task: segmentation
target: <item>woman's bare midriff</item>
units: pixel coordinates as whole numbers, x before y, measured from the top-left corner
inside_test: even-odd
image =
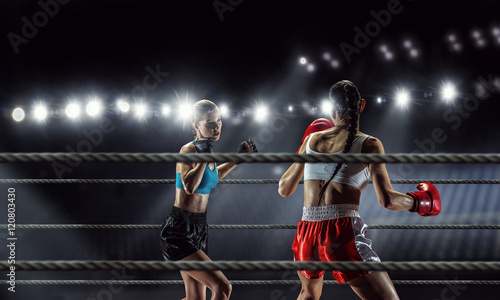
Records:
[[[175,206],[181,209],[192,212],[206,212],[206,209],[209,197],[209,194],[199,194],[195,193],[191,195],[187,195],[182,189],[176,188],[176,195],[174,205]]]

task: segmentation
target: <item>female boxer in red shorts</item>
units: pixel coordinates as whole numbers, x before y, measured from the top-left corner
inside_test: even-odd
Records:
[[[169,216],[165,217],[160,234],[160,245],[164,259],[168,261],[185,260],[211,261],[208,255],[208,228],[206,214],[206,209],[210,192],[217,184],[219,179],[223,178],[238,164],[230,162],[218,166],[214,163],[176,163],[176,193],[174,205]],[[200,100],[193,105],[192,116],[195,139],[182,147],[179,153],[212,153],[213,142],[219,140],[222,128],[222,122],[219,108],[210,100]],[[229,299],[231,292],[231,285],[221,271],[180,271],[185,284],[186,299],[204,300],[206,296],[206,286],[212,291],[212,300],[224,300]],[[249,140],[240,144],[238,152],[253,153],[258,152],[253,141]]]
[[[288,197],[294,192],[301,178],[304,177],[304,203],[302,219],[299,223],[292,247],[296,261],[381,261],[372,248],[372,241],[365,237],[367,226],[360,217],[358,211],[360,196],[371,178],[380,205],[391,210],[409,210],[424,216],[437,215],[440,211],[440,198],[437,190],[431,183],[420,183],[417,187],[419,191],[403,194],[393,190],[384,164],[328,163],[294,163],[280,179],[279,192],[281,196]],[[335,127],[318,132],[314,128],[308,128],[306,137],[298,153],[384,153],[383,144],[376,138],[359,132],[359,118],[365,104],[356,86],[350,81],[344,80],[334,84],[330,90],[330,97],[334,108],[330,116]],[[363,299],[400,299],[387,273],[386,272],[350,271],[332,271],[334,278],[340,283],[348,283],[357,295]],[[297,299],[319,299],[322,291],[324,271],[314,271],[300,270],[298,274],[302,283],[302,289]]]

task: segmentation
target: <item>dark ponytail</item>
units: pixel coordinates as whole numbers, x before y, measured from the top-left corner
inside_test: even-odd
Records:
[[[341,119],[348,118],[348,136],[342,153],[348,153],[355,139],[355,136],[357,132],[358,120],[358,116],[361,105],[361,96],[356,86],[350,81],[344,80],[336,83],[331,87],[329,95],[330,96],[330,100],[334,102],[334,112],[338,113],[338,118]],[[319,205],[326,189],[329,184],[339,171],[343,163],[339,162],[337,165],[335,170],[331,177],[322,187],[317,204]]]

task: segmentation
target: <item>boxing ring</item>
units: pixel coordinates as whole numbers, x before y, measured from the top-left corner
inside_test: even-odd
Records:
[[[436,272],[500,272],[500,261],[394,261],[372,262],[305,262],[283,261],[177,261],[173,262],[157,261],[90,260],[81,261],[73,260],[64,261],[58,260],[26,261],[15,260],[15,271],[95,271],[110,270],[153,271],[203,270],[244,271],[256,272],[260,271],[331,270],[351,271],[356,270],[407,272],[421,271]],[[221,163],[230,161],[238,163],[329,162],[370,163],[467,164],[500,164],[500,154],[288,154],[284,153],[256,154],[195,154],[151,153],[1,153],[0,163],[32,163],[64,161],[103,163],[164,163],[187,162],[216,162]],[[175,179],[0,179],[0,183],[10,184],[175,184]],[[15,224],[16,230],[72,230],[76,229],[93,230],[160,230],[161,224]],[[23,285],[109,285],[113,284],[128,285],[183,285],[183,280],[70,280],[66,279],[54,280],[15,280],[16,284]],[[381,230],[472,230],[500,230],[500,224],[475,224],[453,225],[441,224],[419,225],[368,225],[368,229]],[[473,285],[496,286],[500,285],[500,280],[393,280],[394,285]],[[391,184],[417,184],[424,181],[436,184],[500,184],[500,179],[405,179],[403,180],[391,180]],[[223,224],[208,226],[212,230],[238,230],[242,229],[261,230],[285,230],[296,229],[296,225],[284,224]],[[299,284],[300,280],[229,280],[234,285],[288,285]],[[278,184],[278,179],[226,179],[218,182],[222,184]],[[0,270],[7,273],[12,265],[7,261],[0,261]],[[325,279],[324,284],[331,285],[338,285],[337,281]],[[9,284],[9,280],[1,279],[0,284],[4,285]],[[0,224],[0,229],[4,230],[8,228],[8,224]],[[441,197],[446,201],[446,194]],[[151,246],[156,248],[156,242]]]

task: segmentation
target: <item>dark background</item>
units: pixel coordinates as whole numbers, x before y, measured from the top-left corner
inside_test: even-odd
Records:
[[[321,113],[320,102],[328,96],[328,89],[336,80],[349,79],[356,83],[367,103],[360,125],[361,131],[382,139],[387,153],[493,153],[498,151],[498,118],[500,82],[500,41],[491,31],[500,24],[499,1],[400,1],[401,13],[392,14],[390,22],[348,61],[341,51],[340,43],[354,44],[356,26],[362,30],[375,19],[369,12],[386,10],[388,1],[232,1],[231,9],[219,14],[211,1],[71,1],[57,4],[58,10],[16,52],[8,36],[23,34],[24,23],[42,10],[40,4],[57,2],[45,1],[0,1],[1,56],[0,61],[1,152],[176,152],[192,138],[190,124],[179,120],[175,108],[180,101],[206,99],[230,105],[230,113],[223,118],[222,138],[215,146],[216,152],[234,152],[241,141],[252,137],[261,152],[296,152],[306,126],[317,117],[328,117]],[[16,222],[20,224],[160,224],[174,203],[173,185],[49,185],[1,184],[5,191],[0,223],[6,224],[7,188],[16,188]],[[16,260],[161,260],[156,230],[17,230]],[[383,261],[499,260],[500,236],[496,230],[374,230],[367,232]],[[494,185],[437,185],[443,200],[441,215],[427,219],[407,212],[392,212],[379,207],[371,185],[362,195],[360,213],[368,224],[499,224],[499,188]],[[289,199],[278,196],[276,185],[220,185],[212,192],[208,210],[209,224],[296,224],[301,215],[302,186]],[[291,260],[294,230],[211,230],[209,256],[214,260]],[[83,163],[58,173],[52,163],[13,163],[0,165],[1,178],[174,178],[174,164],[105,164]],[[500,171],[497,165],[425,165],[387,165],[392,179],[498,179]],[[50,286],[17,284],[15,297],[2,286],[0,294],[8,299],[107,299],[108,286]],[[454,294],[450,286],[400,286],[396,286],[402,299],[498,299],[498,287],[464,286]],[[112,299],[180,299],[185,294],[180,286],[117,286]],[[298,286],[234,286],[232,299],[296,299]],[[107,108],[100,118],[82,117],[74,122],[64,117],[64,108],[70,100],[84,103],[96,95]],[[289,164],[243,164],[227,178],[279,178]],[[16,279],[119,279],[110,272],[18,272]],[[499,279],[498,274],[447,272],[420,273],[392,272],[392,279]],[[150,112],[145,121],[116,113],[116,100],[120,97],[149,104]],[[228,279],[298,279],[294,272],[226,272]],[[324,286],[323,298],[356,299],[349,286]],[[125,272],[136,279],[181,279],[177,272]],[[149,90],[141,89],[149,67],[169,74]],[[459,93],[453,104],[442,101],[439,87],[448,80],[455,84]],[[30,114],[33,104],[42,101],[48,105],[51,115],[43,122],[34,121]],[[403,88],[410,93],[412,102],[403,110],[396,104],[395,91]],[[272,112],[261,124],[254,120],[254,107],[264,102]],[[17,123],[10,118],[13,108],[24,107],[27,119]],[[0,231],[0,260],[7,260],[6,231]],[[448,34],[456,34],[463,51],[451,52]],[[487,45],[482,48],[475,46],[472,30],[480,30]],[[412,59],[403,43],[409,38],[420,54]],[[385,44],[395,56],[388,62],[379,48]],[[316,68],[312,73],[297,61],[303,56]],[[161,116],[161,105],[168,103],[174,110],[170,116]],[[399,192],[413,191],[416,185],[393,185]],[[338,61],[338,69],[323,57],[325,52]]]

